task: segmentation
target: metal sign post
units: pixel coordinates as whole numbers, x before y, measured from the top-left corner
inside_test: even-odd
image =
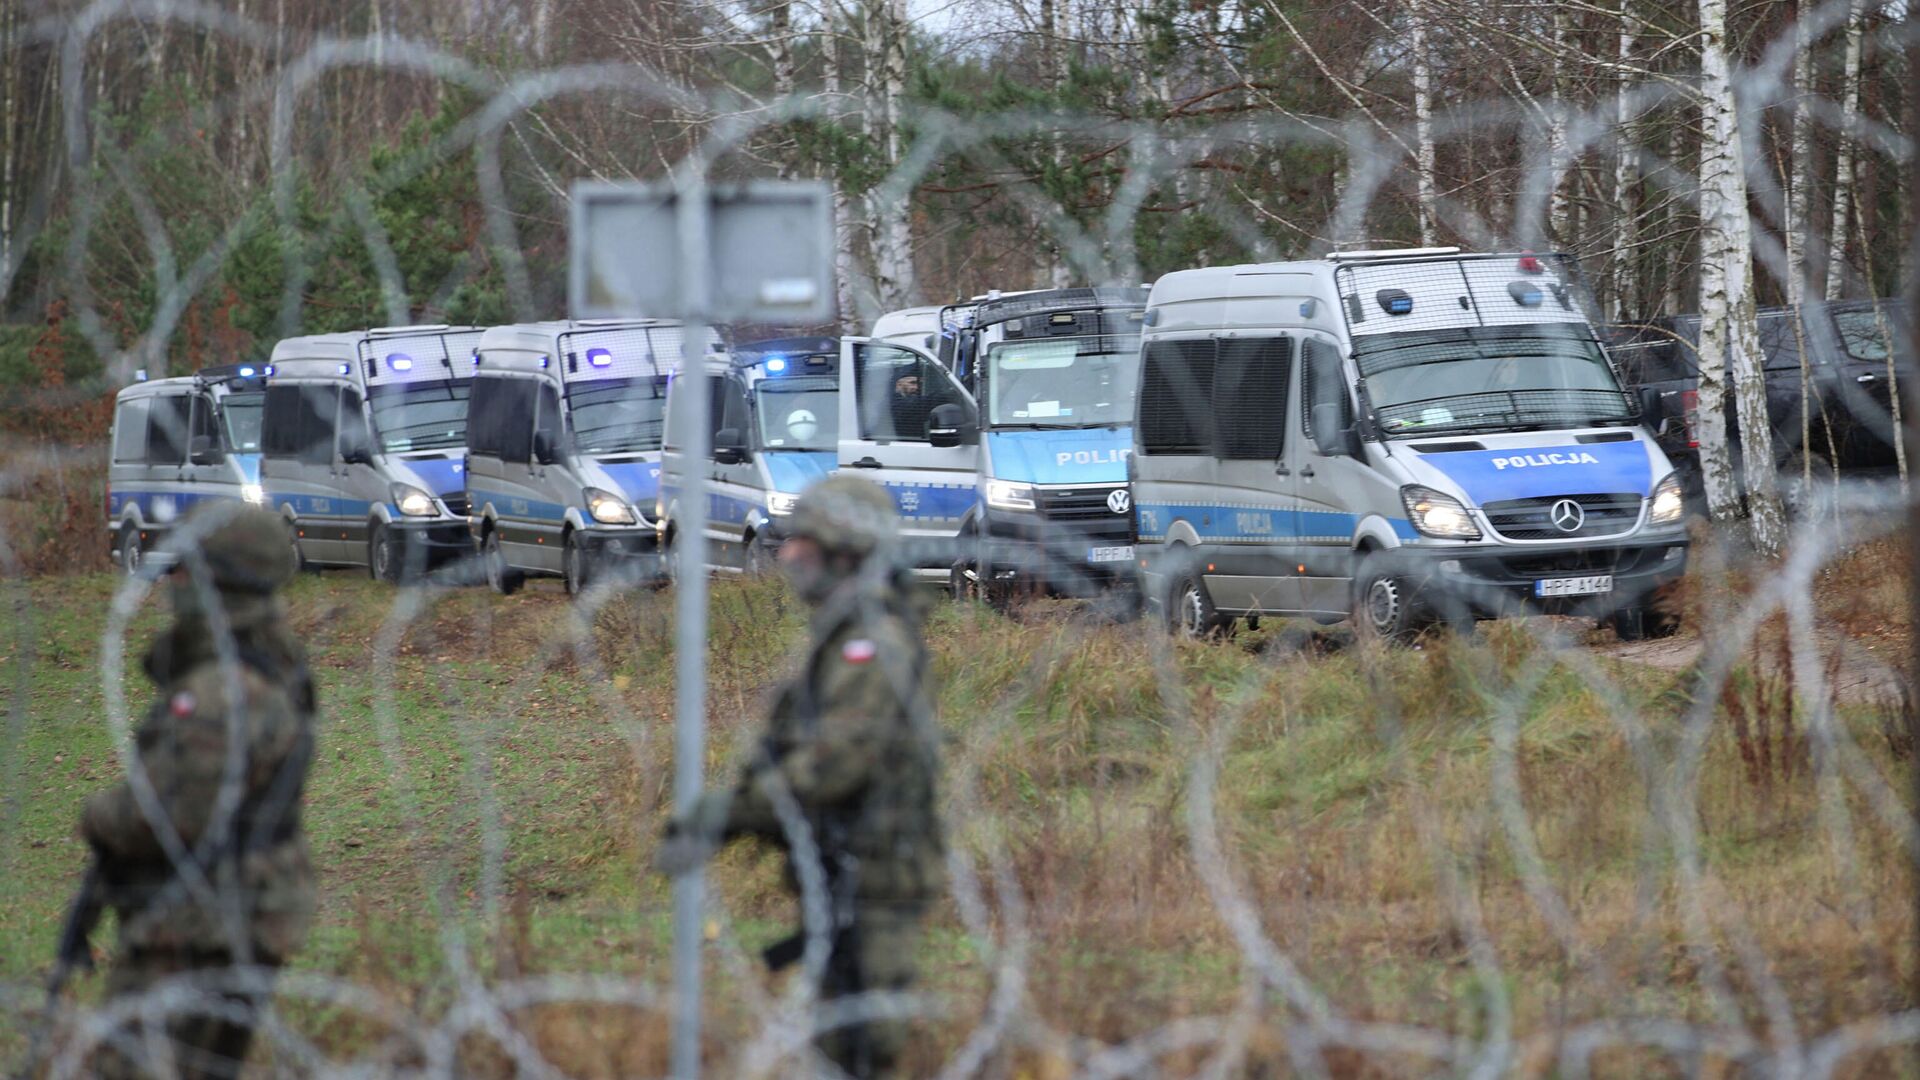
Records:
[[[816,182],[764,182],[714,189],[697,170],[688,169],[677,184],[575,184],[571,212],[569,304],[575,319],[640,315],[680,318],[683,334],[675,429],[684,432],[672,556],[676,573],[676,719],[674,799],[676,815],[687,815],[701,794],[703,777],[708,597],[707,567],[707,470],[698,466],[710,457],[708,386],[703,371],[709,320],[801,324],[825,322],[833,313],[831,189]],[[673,889],[674,1020],[670,1068],[677,1080],[694,1080],[699,1074],[705,874],[697,869],[676,878]]]

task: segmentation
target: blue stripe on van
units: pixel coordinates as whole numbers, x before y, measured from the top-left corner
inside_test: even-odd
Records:
[[[371,501],[328,496],[267,492],[265,500],[269,505],[283,509],[291,508],[297,516],[363,517],[368,515],[375,504]]]
[[[569,507],[564,504],[548,502],[477,489],[469,489],[470,508],[476,515],[485,504],[492,503],[498,513],[515,520],[557,522],[563,519]]]
[[[977,489],[972,482],[964,484],[934,484],[898,482],[888,481],[884,485],[901,515],[911,523],[935,520],[958,520],[977,504],[979,498]]]
[[[1634,493],[1644,498],[1652,494],[1652,462],[1646,444],[1637,440],[1630,442],[1549,445],[1536,447],[1426,454],[1420,459],[1452,479],[1476,506],[1490,502],[1571,494]]]
[[[1138,534],[1142,541],[1165,541],[1174,523],[1185,520],[1203,541],[1214,543],[1268,543],[1278,540],[1351,541],[1362,516],[1350,513],[1270,507],[1193,503],[1140,503],[1136,505]],[[1388,518],[1396,535],[1406,541],[1420,536],[1406,518]]]
[[[110,492],[108,498],[108,515],[116,520],[129,504],[138,505],[144,520],[150,523],[162,518],[170,520],[183,514],[202,501],[240,500],[239,485],[223,485],[231,490],[222,491],[154,490],[120,488]],[[165,514],[156,508],[156,503],[166,505]]]

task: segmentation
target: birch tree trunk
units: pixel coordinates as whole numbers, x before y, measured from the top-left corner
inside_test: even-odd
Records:
[[[1836,301],[1844,295],[1847,275],[1847,241],[1850,234],[1848,216],[1853,203],[1854,173],[1854,131],[1858,113],[1864,17],[1864,0],[1851,0],[1847,25],[1841,101],[1841,131],[1836,144],[1836,159],[1831,222],[1825,271],[1825,298]]]
[[[859,321],[854,285],[857,270],[851,204],[841,169],[830,165],[835,241],[835,267],[836,295],[840,325],[843,330],[859,333],[865,331]],[[824,24],[821,39],[823,87],[828,100],[826,120],[829,127],[838,127],[844,110],[844,79],[838,26],[830,14],[823,13]]]
[[[1432,247],[1438,242],[1435,218],[1437,204],[1436,151],[1432,127],[1432,72],[1428,45],[1426,4],[1421,0],[1414,0],[1410,7],[1415,126],[1416,130],[1416,165],[1417,209],[1421,246]]]
[[[1572,245],[1569,233],[1572,205],[1568,190],[1568,174],[1571,168],[1565,55],[1568,24],[1567,5],[1556,2],[1552,4],[1552,68],[1550,109],[1548,133],[1549,176],[1549,222],[1550,243],[1561,249],[1569,249]]]
[[[1807,249],[1808,215],[1812,194],[1813,123],[1811,113],[1813,86],[1813,49],[1804,21],[1796,21],[1796,50],[1793,74],[1794,105],[1790,146],[1790,176],[1788,186],[1784,238],[1788,265],[1787,298],[1790,305],[1800,305],[1806,298],[1808,279]],[[1803,2],[1800,7],[1803,16],[1808,5]]]
[[[1784,545],[1785,521],[1778,493],[1760,357],[1743,144],[1726,43],[1726,0],[1699,0],[1702,126],[1700,143],[1701,303],[1699,404],[1701,461],[1711,516],[1722,521],[1739,516],[1742,503],[1734,475],[1726,427],[1726,398],[1731,392],[1740,428],[1747,510],[1755,548],[1766,557],[1777,554]]]
[[[867,40],[875,109],[871,112],[877,128],[875,133],[884,168],[889,174],[899,166],[904,156],[903,116],[906,91],[905,41],[907,25],[904,0],[870,0],[867,6],[869,25]],[[917,289],[911,249],[911,191],[902,191],[896,199],[891,197],[892,186],[885,181],[868,192],[868,208],[874,224],[875,288],[882,310],[891,310],[910,304]],[[882,205],[891,200],[897,205]]]
[[[1612,198],[1614,223],[1609,294],[1612,319],[1623,322],[1632,315],[1630,300],[1637,291],[1634,272],[1635,210],[1634,192],[1638,181],[1635,132],[1636,108],[1633,101],[1634,84],[1622,73],[1616,89],[1616,113],[1615,154]],[[1631,63],[1636,43],[1637,27],[1632,12],[1623,10],[1616,53],[1623,70]]]
[[[20,68],[19,63],[9,62],[3,75],[4,87],[0,89],[5,104],[0,109],[0,139],[5,143],[0,158],[0,310],[4,310],[10,293],[14,265],[13,242],[14,201],[17,148],[17,127]],[[4,11],[0,11],[0,56],[14,57],[17,44],[18,5],[12,0],[4,0]]]
[[[1061,30],[1060,6],[1065,0],[1040,0],[1040,24],[1042,36],[1042,68],[1050,85],[1056,92],[1066,84],[1066,62]],[[1049,285],[1054,288],[1066,288],[1072,284],[1072,269],[1063,255],[1058,235],[1049,236]],[[1065,168],[1064,150],[1059,134],[1056,130],[1050,137],[1052,163],[1057,173]],[[1054,224],[1043,222],[1038,224],[1041,230],[1051,232]],[[1055,212],[1060,215],[1066,214],[1064,205]]]

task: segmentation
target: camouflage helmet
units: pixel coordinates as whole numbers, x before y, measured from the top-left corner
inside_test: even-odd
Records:
[[[189,536],[208,529],[199,539],[198,556],[211,574],[213,585],[224,591],[263,594],[273,593],[288,583],[298,570],[287,527],[281,517],[268,510],[229,503],[208,503],[195,508],[182,520],[181,533]],[[194,572],[194,559],[184,559],[182,564]]]
[[[880,486],[866,479],[844,474],[835,474],[816,483],[801,495],[791,517],[788,530],[791,535],[812,539],[828,550],[864,556],[897,537],[899,524],[892,500]]]

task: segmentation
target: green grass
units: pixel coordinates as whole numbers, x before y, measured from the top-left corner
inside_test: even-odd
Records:
[[[1242,990],[1241,955],[1188,858],[1187,801],[1193,755],[1227,723],[1217,814],[1237,874],[1267,933],[1346,1012],[1467,1033],[1483,1026],[1488,989],[1469,963],[1438,868],[1447,865],[1469,882],[1492,933],[1522,1038],[1550,1038],[1556,1024],[1635,1010],[1702,1021],[1710,1014],[1684,948],[1665,850],[1648,818],[1646,789],[1609,702],[1567,665],[1556,666],[1521,707],[1520,779],[1535,840],[1588,945],[1609,957],[1614,983],[1571,965],[1516,881],[1516,859],[1491,812],[1491,702],[1535,654],[1525,633],[1503,624],[1475,641],[1384,654],[1344,648],[1336,631],[1295,652],[1278,629],[1170,649],[1151,626],[1094,626],[1055,606],[1008,617],[943,605],[930,620],[946,732],[949,820],[956,844],[977,857],[1003,845],[1025,900],[1033,940],[1029,1006],[1056,1028],[1104,1039],[1135,1037],[1172,1019],[1230,1010]],[[564,971],[667,981],[669,895],[648,865],[671,787],[671,594],[643,592],[612,603],[576,641],[573,608],[545,584],[509,599],[474,590],[437,594],[404,626],[394,591],[346,573],[303,577],[289,593],[290,616],[311,651],[324,709],[306,816],[321,885],[319,925],[294,966],[379,990],[410,1015],[437,1019],[457,992],[451,941],[485,979]],[[1698,804],[1704,850],[1726,905],[1791,978],[1786,990],[1809,1030],[1904,1004],[1902,972],[1887,943],[1911,934],[1898,853],[1853,794],[1856,877],[1839,873],[1805,777],[1756,787],[1724,727],[1715,731]],[[0,981],[27,982],[45,971],[62,907],[85,858],[73,829],[81,799],[117,777],[100,686],[98,647],[116,580],[96,575],[17,582],[0,667],[9,673],[0,766]],[[773,583],[715,582],[709,775],[720,780],[803,643],[805,613]],[[586,1076],[661,1070],[665,1045],[657,1017],[576,1005],[528,1012],[519,1022],[557,1061]],[[948,904],[937,912],[921,963],[950,1010],[916,1052],[928,1067],[957,1045],[986,1006],[991,972]],[[751,951],[782,935],[794,918],[773,857],[736,847],[718,859],[713,879],[739,943]],[[337,1056],[373,1051],[390,1020],[292,999],[282,1004],[295,1026]],[[1614,688],[1668,742],[1673,737],[1674,675],[1615,664]],[[715,961],[710,1011],[716,1056],[751,1030],[737,974]],[[1901,775],[1871,710],[1845,714],[1878,769]],[[19,1052],[20,1018],[0,1014],[0,1061]],[[1008,1051],[1008,1069],[1047,1072],[1044,1049]],[[162,621],[151,605],[134,621],[133,657]],[[1251,1052],[1285,1061],[1274,1028],[1264,1027]],[[130,672],[127,701],[138,714],[151,690]],[[1660,880],[1649,897],[1635,887],[1649,860]],[[498,1062],[474,1047],[467,1066],[486,1073]],[[98,997],[98,977],[77,982],[82,1000]]]

